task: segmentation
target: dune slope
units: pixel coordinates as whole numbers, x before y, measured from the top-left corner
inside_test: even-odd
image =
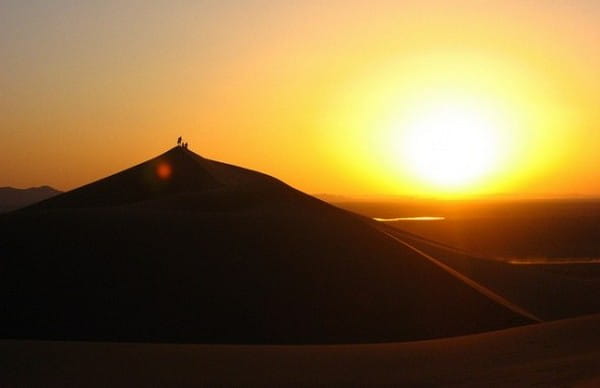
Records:
[[[2,338],[218,343],[343,343],[415,340],[486,331],[530,323],[530,319],[504,307],[445,272],[374,228],[370,220],[334,207],[298,191],[267,175],[205,159],[181,147],[127,170],[21,210],[0,217],[0,304],[3,310]]]
[[[74,386],[180,386],[317,386],[504,387],[597,387],[600,382],[600,315],[591,316],[461,337],[404,343],[349,345],[274,346],[141,344],[121,343],[59,342],[12,340],[0,340],[0,375],[5,386],[51,387]]]

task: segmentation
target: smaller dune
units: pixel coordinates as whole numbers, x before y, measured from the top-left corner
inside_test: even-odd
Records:
[[[0,374],[4,386],[50,387],[75,386],[97,387],[166,386],[190,387],[199,386],[238,387],[243,386],[389,386],[516,387],[597,387],[600,377],[600,314],[588,317],[565,320],[462,337],[406,343],[359,345],[293,346],[185,345],[0,340]]]

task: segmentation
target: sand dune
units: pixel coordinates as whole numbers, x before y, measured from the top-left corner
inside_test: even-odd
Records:
[[[538,324],[531,323],[599,311],[597,289],[559,274],[472,257],[465,252],[422,238],[332,206],[300,192],[269,176],[204,158],[180,147],[134,167],[17,212],[0,216],[0,302],[3,314],[0,336],[0,380],[1,386],[214,386],[314,385],[463,386],[593,386],[600,381],[600,315]]]
[[[284,346],[188,345],[28,341],[0,340],[0,373],[3,386],[55,387],[70,386],[278,386],[403,386],[504,387],[559,386],[596,387],[600,379],[600,314],[589,317],[559,321],[469,336],[416,342],[364,345]]]
[[[177,148],[130,169],[0,218],[0,246],[3,256],[0,284],[0,300],[6,312],[0,335],[5,338],[217,343],[360,343],[415,340],[481,332],[531,323],[530,319],[487,297],[406,247],[400,245],[374,227],[374,221],[334,207],[298,191],[267,175],[205,159],[183,148]],[[158,169],[167,164],[171,175],[161,176]]]
[[[579,277],[564,276],[561,272],[555,273],[533,265],[523,266],[473,256],[459,250],[453,250],[440,245],[393,228],[384,229],[401,239],[410,242],[438,259],[460,273],[482,284],[544,320],[554,320],[596,313],[600,312],[600,282],[588,281]]]

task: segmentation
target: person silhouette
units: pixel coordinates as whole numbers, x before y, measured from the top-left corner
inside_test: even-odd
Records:
[[[180,135],[177,140],[177,146],[181,146],[182,142],[182,138]]]

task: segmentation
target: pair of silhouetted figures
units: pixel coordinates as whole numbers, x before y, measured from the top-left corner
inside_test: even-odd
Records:
[[[187,142],[183,142],[183,140],[181,136],[179,136],[177,140],[177,145],[184,148],[184,149],[188,149],[188,144]]]

